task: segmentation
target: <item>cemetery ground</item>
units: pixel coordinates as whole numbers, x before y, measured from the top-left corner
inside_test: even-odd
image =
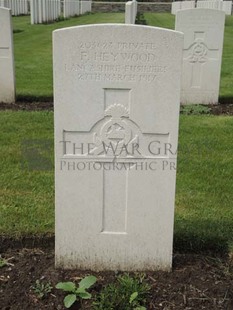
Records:
[[[66,293],[54,288],[59,281],[73,281],[77,283],[86,275],[91,274],[97,277],[97,283],[89,290],[93,296],[93,300],[78,302],[72,309],[93,309],[92,301],[102,297],[102,303],[97,304],[96,309],[105,310],[117,309],[124,310],[137,308],[129,302],[131,294],[138,291],[138,303],[148,309],[233,309],[233,210],[232,206],[233,190],[232,178],[233,174],[233,123],[231,106],[233,95],[233,42],[230,38],[233,33],[233,17],[227,17],[226,21],[220,99],[228,104],[218,109],[216,113],[226,110],[228,115],[213,115],[207,107],[192,107],[184,108],[180,118],[179,148],[177,174],[173,272],[169,273],[163,272],[151,272],[144,274],[131,274],[124,285],[119,280],[120,273],[108,272],[74,271],[54,270],[54,183],[53,160],[53,131],[52,92],[52,55],[51,32],[55,29],[79,24],[111,22],[123,22],[124,14],[91,14],[53,24],[30,26],[28,17],[14,17],[14,37],[16,61],[17,96],[19,104],[10,106],[21,111],[0,111],[0,121],[2,130],[0,135],[1,145],[0,154],[2,164],[0,174],[1,191],[0,202],[0,250],[2,254],[0,261],[0,309],[63,309],[63,299]],[[169,14],[149,14],[145,14],[147,24],[162,27],[174,28],[174,17]],[[45,284],[51,283],[51,288],[45,289],[36,286],[36,279]],[[110,291],[104,290],[111,283],[118,283],[118,287],[113,287]],[[105,301],[115,299],[113,306]],[[22,111],[24,109],[33,110],[33,105],[38,111]],[[149,290],[141,288],[147,284]],[[143,281],[139,286],[137,281]]]
[[[13,17],[14,33],[15,59],[16,65],[16,79],[17,99],[23,101],[52,101],[53,82],[52,81],[52,31],[57,29],[76,25],[102,23],[124,23],[124,14],[118,13],[99,13],[97,14],[90,14],[75,18],[46,25],[31,25],[29,17]],[[227,16],[225,24],[224,44],[222,66],[220,92],[220,102],[228,102],[232,103],[233,93],[232,88],[233,74],[233,42],[232,38],[233,34],[233,16]],[[175,17],[167,13],[146,13],[144,15],[148,25],[152,26],[163,27],[174,29],[175,25]]]

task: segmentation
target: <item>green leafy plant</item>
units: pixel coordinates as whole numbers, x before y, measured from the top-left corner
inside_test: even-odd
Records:
[[[189,105],[181,106],[180,112],[183,114],[188,115],[192,115],[190,114],[195,115],[206,114],[210,114],[211,110],[208,106],[198,105],[200,104],[194,105],[196,104],[191,104]]]
[[[134,307],[134,310],[145,310],[147,309],[143,306],[138,305],[138,299],[137,301],[138,296],[138,292],[133,292],[135,293],[132,293],[130,297],[129,304],[133,306],[131,307]]]
[[[136,16],[135,24],[147,25],[147,23],[143,13],[139,12],[138,12]]]
[[[13,31],[14,35],[16,33],[20,33],[24,31],[25,30],[18,29],[14,29]]]
[[[32,286],[32,288],[35,294],[39,299],[43,299],[45,297],[52,291],[53,287],[52,287],[50,282],[46,283],[41,282],[40,280],[36,280],[36,282],[34,286]]]
[[[9,260],[13,259],[12,258],[6,259],[7,258],[2,258],[0,254],[0,268],[2,268],[6,266],[14,266],[14,264],[10,263],[9,264]]]
[[[151,287],[145,280],[145,275],[139,275],[132,278],[129,274],[125,274],[118,277],[116,283],[112,283],[104,287],[101,291],[96,297],[96,299],[93,304],[94,310],[116,310],[114,309],[121,310],[146,310],[145,305],[147,300],[147,296]]]
[[[96,277],[92,276],[87,276],[79,282],[78,287],[77,287],[75,283],[71,282],[59,282],[56,286],[57,289],[61,289],[66,292],[67,292],[71,293],[67,295],[64,299],[64,304],[66,308],[70,308],[78,298],[82,300],[83,299],[89,299],[93,296],[88,292],[85,290],[89,289],[92,285],[94,285],[96,281]]]
[[[65,16],[59,15],[55,21],[57,22],[61,22],[67,20],[67,18],[63,17]]]

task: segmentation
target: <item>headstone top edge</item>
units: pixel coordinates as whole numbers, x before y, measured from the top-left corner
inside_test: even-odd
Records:
[[[147,26],[143,25],[128,24],[114,23],[106,23],[104,24],[96,24],[84,25],[69,27],[67,27],[59,29],[53,31],[53,35],[56,34],[64,32],[74,31],[80,29],[85,29],[96,28],[94,29],[101,28],[105,28],[110,27],[113,29],[114,27],[119,29],[120,28],[132,28],[130,29],[136,28],[134,29],[138,28],[150,30],[158,32],[159,31],[163,32],[164,33],[171,33],[176,34],[181,37],[183,37],[183,33],[179,31],[160,27]]]
[[[180,15],[181,14],[185,12],[189,12],[188,11],[193,13],[196,14],[201,11],[211,13],[215,12],[215,14],[217,14],[225,16],[225,12],[217,9],[205,8],[189,8],[185,9],[182,9],[178,10],[176,14]]]
[[[7,12],[7,11],[10,12],[11,12],[11,9],[4,7],[0,7],[0,10]]]

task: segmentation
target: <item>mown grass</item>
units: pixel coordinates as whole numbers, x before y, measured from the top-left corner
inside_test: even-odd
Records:
[[[178,164],[175,227],[175,250],[197,252],[210,250],[224,252],[228,246],[233,246],[233,210],[232,206],[233,196],[233,163],[233,118],[221,116],[191,116],[181,115],[180,124],[180,136]],[[22,142],[26,140],[36,140],[49,141],[49,147],[46,153],[53,167],[53,112],[23,112],[1,111],[0,120],[2,131],[0,138],[1,147],[0,152],[2,167],[0,174],[0,234],[6,236],[17,237],[37,235],[41,235],[54,232],[54,172],[52,167],[48,171],[35,171],[26,169],[22,164],[28,161],[28,152],[25,152]]]
[[[16,82],[17,98],[21,100],[52,100],[53,93],[52,78],[52,31],[59,28],[85,24],[106,23],[124,23],[124,13],[97,13],[95,14],[86,15],[47,25],[31,25],[29,17],[17,17],[13,18],[14,30],[15,57],[16,69]],[[222,64],[220,92],[220,101],[233,101],[233,72],[233,16],[226,16],[224,44]],[[148,25],[173,29],[175,24],[175,17],[168,13],[144,13]]]
[[[175,239],[175,243],[178,249],[186,248],[192,251],[211,249],[220,252],[227,249],[227,245],[232,246],[233,240],[233,184],[232,180],[233,172],[233,144],[231,143],[233,136],[233,117],[195,116],[182,116],[180,124],[179,148],[178,163],[176,204]]]
[[[177,183],[175,227],[175,251],[192,251],[197,252],[210,250],[223,252],[229,247],[233,247],[233,184],[232,180],[233,172],[233,118],[220,116],[191,116],[181,115],[180,128]],[[1,236],[17,237],[50,234],[54,234],[54,182],[53,159],[53,112],[20,112],[0,111],[1,130],[0,141],[1,145],[0,156],[2,167],[0,174],[0,232]],[[18,99],[26,100],[52,100],[52,31],[59,28],[90,23],[124,22],[124,14],[114,13],[88,15],[48,25],[30,25],[28,17],[20,17],[14,18],[14,35],[16,66],[17,92]],[[233,42],[231,38],[233,34],[233,17],[227,17],[226,22],[221,85],[221,96],[233,97],[233,91],[231,86],[233,82]],[[169,14],[145,13],[147,24],[161,27],[174,28],[174,17]],[[49,161],[48,170],[31,170],[25,165],[30,154],[30,161],[37,156],[44,156],[46,152],[46,163]],[[35,152],[30,150],[29,140],[45,141],[46,145]]]
[[[101,13],[97,14],[89,14],[67,20],[45,25],[31,25],[29,16],[13,17],[14,35],[15,60],[16,74],[16,87],[17,99],[30,101],[37,100],[35,101],[50,100],[51,102],[53,95],[52,63],[52,32],[57,29],[72,26],[88,24],[124,22],[124,14],[110,13]]]
[[[23,155],[27,156],[27,152],[23,150],[24,140],[37,139],[48,141],[53,139],[53,113],[49,112],[5,112],[1,111],[0,115],[2,132],[0,136],[1,149],[0,150],[1,165],[0,180],[0,231],[1,235],[18,236],[47,232],[53,232],[54,220],[54,180],[53,171],[29,171],[22,165],[26,162]],[[53,155],[51,151],[51,163]]]

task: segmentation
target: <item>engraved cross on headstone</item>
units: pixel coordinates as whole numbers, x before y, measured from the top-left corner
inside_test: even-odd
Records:
[[[209,49],[205,41],[205,33],[203,32],[194,32],[194,42],[186,49],[184,49],[184,60],[188,61],[192,67],[191,80],[191,87],[194,88],[201,88],[203,75],[203,68],[205,64],[211,61],[217,61],[219,56],[219,50],[217,49]]]
[[[168,142],[169,137],[169,133],[142,133],[140,129],[135,122],[130,119],[130,103],[131,89],[104,89],[105,95],[104,94],[105,106],[104,104],[105,113],[104,118],[96,123],[89,132],[71,131],[63,130],[63,156],[61,160],[70,158],[78,160],[89,162],[112,165],[110,169],[103,169],[102,173],[103,187],[102,210],[102,224],[101,233],[108,234],[127,234],[127,195],[130,169],[134,169],[137,164],[142,168],[142,161],[153,160],[154,156],[148,151],[148,147],[149,141],[155,139],[164,143]],[[71,146],[75,141],[75,147]],[[90,146],[85,148],[85,144]],[[78,149],[79,154],[75,153]],[[119,163],[120,166],[116,167]]]

